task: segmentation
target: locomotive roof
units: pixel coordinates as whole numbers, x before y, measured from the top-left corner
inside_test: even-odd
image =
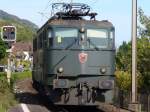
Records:
[[[97,20],[83,20],[85,19],[77,20],[71,20],[57,19],[50,19],[37,31],[39,32],[40,31],[48,25],[49,26],[66,26],[75,27],[79,27],[79,28],[83,26],[87,27],[88,26],[92,27],[105,28],[112,28],[113,26],[114,25],[110,22],[106,20],[99,21]]]
[[[80,20],[67,20],[60,19],[56,20],[53,20],[48,22],[49,25],[55,25],[70,26],[76,26],[77,27],[89,25],[88,26],[92,25],[90,26],[101,27],[112,27],[113,26],[112,23],[111,23],[106,20],[101,21],[93,20],[82,20],[84,19]]]

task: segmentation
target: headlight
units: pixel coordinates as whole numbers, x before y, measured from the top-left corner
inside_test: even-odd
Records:
[[[106,71],[106,68],[100,68],[100,72],[103,74],[106,73],[107,69]]]
[[[60,74],[64,72],[64,71],[63,67],[59,67],[57,70],[57,73],[61,73]]]

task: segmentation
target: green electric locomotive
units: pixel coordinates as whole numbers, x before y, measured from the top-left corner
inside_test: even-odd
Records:
[[[100,102],[113,103],[114,90],[114,86],[115,56],[115,29],[111,22],[107,21],[108,20],[99,21],[95,19],[96,13],[91,13],[88,5],[84,4],[74,3],[70,4],[60,3],[56,3],[51,6],[55,8],[62,6],[60,11],[55,13],[55,15],[48,20],[37,32],[37,37],[33,41],[33,76],[33,85],[38,91],[43,93],[47,95],[50,100],[55,104],[60,105],[96,105]]]

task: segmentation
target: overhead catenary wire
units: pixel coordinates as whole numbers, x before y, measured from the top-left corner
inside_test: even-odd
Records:
[[[38,12],[41,16],[42,14],[42,17],[46,17],[48,19],[50,18],[46,16],[46,13]]]
[[[43,21],[43,18],[49,19],[49,16],[51,16],[51,12],[49,13],[50,12],[46,12],[46,11],[50,5],[55,1],[53,0],[48,0],[48,2],[47,2],[45,7],[42,12],[39,12],[37,13],[41,15],[41,21]]]

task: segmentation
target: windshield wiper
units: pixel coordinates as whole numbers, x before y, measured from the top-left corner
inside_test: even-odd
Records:
[[[75,42],[76,44],[77,39],[75,37],[75,40],[64,49],[67,50],[73,46],[74,44]]]
[[[90,43],[89,44],[93,46],[95,50],[99,51],[100,49],[89,39],[86,40]],[[75,42],[76,44],[77,39],[74,40],[74,41],[65,48],[65,50],[67,50],[73,46],[74,44]]]
[[[87,41],[88,39],[89,44],[93,46],[95,50],[99,51],[100,50],[88,37]]]

